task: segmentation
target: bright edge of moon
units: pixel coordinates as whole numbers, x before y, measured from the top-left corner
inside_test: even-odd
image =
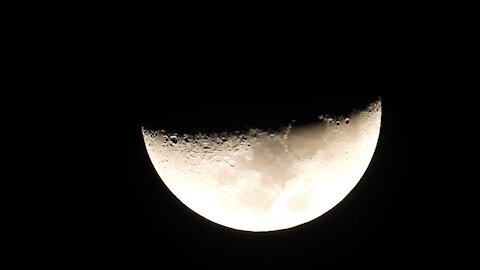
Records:
[[[271,231],[291,228],[310,221],[326,213],[346,197],[363,176],[373,156],[380,132],[381,118],[381,101],[379,100],[360,111],[354,111],[347,117],[332,118],[327,115],[319,116],[318,121],[308,125],[298,126],[290,124],[275,132],[258,129],[251,129],[245,132],[198,134],[179,134],[171,132],[148,130],[142,127],[143,136],[148,154],[158,174],[170,191],[184,204],[195,212],[213,222],[235,229],[247,231]]]

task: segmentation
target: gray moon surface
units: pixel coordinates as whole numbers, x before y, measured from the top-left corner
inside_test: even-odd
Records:
[[[336,117],[320,116],[316,122],[306,125],[285,124],[283,128],[273,131],[257,129],[252,129],[242,132],[179,134],[172,131],[142,129],[147,152],[159,176],[172,193],[184,204],[195,212],[211,221],[234,229],[248,231],[271,231],[291,228],[315,219],[331,209],[344,199],[362,178],[374,154],[380,132],[381,120],[381,101],[377,101],[360,110],[354,111],[349,115]]]

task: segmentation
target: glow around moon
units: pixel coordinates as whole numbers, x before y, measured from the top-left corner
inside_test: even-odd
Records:
[[[142,129],[147,150],[151,160],[160,177],[171,191],[181,202],[200,215],[214,222],[234,229],[250,231],[270,231],[290,228],[310,221],[320,216],[342,201],[361,179],[369,164],[375,150],[379,135],[381,122],[381,102],[371,103],[365,110],[354,112],[347,117],[330,118],[326,116],[320,116],[318,121],[309,125],[297,126],[290,124],[275,132],[256,129],[251,129],[245,132],[206,134],[178,134],[171,132]]]

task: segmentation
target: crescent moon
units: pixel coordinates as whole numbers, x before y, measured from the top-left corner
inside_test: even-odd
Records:
[[[148,154],[158,174],[170,191],[184,204],[195,212],[211,221],[234,229],[254,232],[287,229],[310,221],[324,214],[345,198],[361,179],[373,156],[380,133],[381,119],[381,100],[372,103],[362,110],[353,112],[347,117],[331,118],[327,116],[320,116],[317,122],[307,125],[295,125],[289,124],[277,131],[251,129],[244,132],[231,132],[204,134],[178,134],[171,132],[151,130],[142,127],[143,136]]]

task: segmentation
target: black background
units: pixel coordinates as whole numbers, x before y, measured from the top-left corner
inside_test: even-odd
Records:
[[[335,55],[294,51],[274,52],[268,49],[254,52],[237,51],[191,51],[176,49],[151,52],[101,57],[91,64],[91,74],[98,83],[83,92],[89,95],[84,110],[88,120],[88,145],[91,150],[85,163],[89,169],[81,181],[90,193],[79,200],[80,211],[73,221],[77,229],[66,234],[79,236],[66,241],[74,246],[75,262],[106,266],[153,266],[157,267],[184,266],[227,268],[246,266],[254,268],[294,266],[317,269],[329,265],[371,266],[375,265],[398,266],[428,262],[425,257],[428,250],[428,219],[431,206],[430,179],[418,162],[427,156],[429,139],[428,102],[417,85],[418,59],[412,52],[387,51],[349,55],[341,53]],[[288,230],[266,233],[241,232],[212,223],[183,206],[163,183],[155,171],[144,146],[140,126],[145,126],[179,131],[210,131],[242,129],[247,126],[270,127],[294,119],[301,123],[306,122],[322,113],[345,114],[381,96],[383,110],[381,132],[376,151],[368,169],[356,188],[335,208],[311,222]]]

